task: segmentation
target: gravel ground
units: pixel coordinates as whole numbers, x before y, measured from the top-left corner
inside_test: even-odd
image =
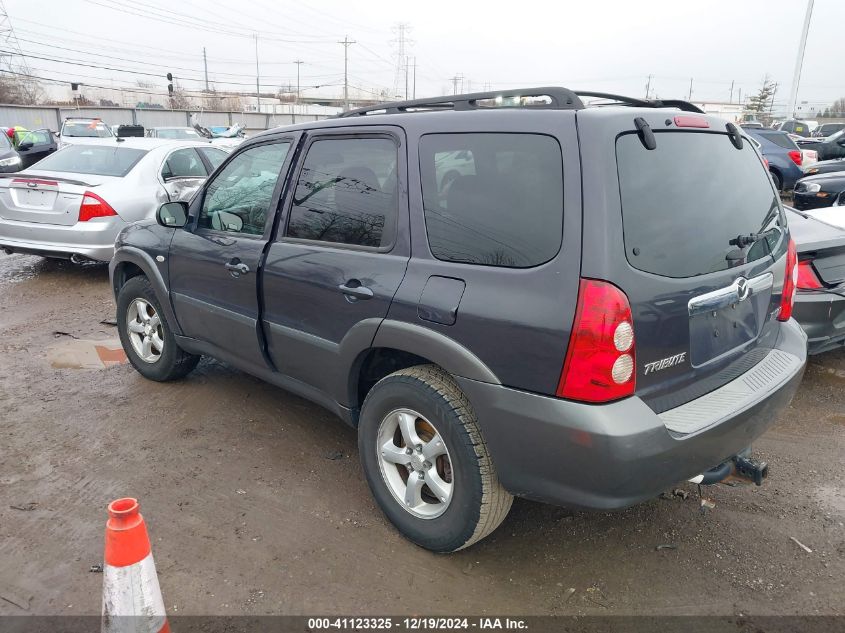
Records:
[[[108,355],[117,333],[114,327],[100,322],[115,317],[105,266],[80,266],[15,255],[0,258],[0,577],[0,614],[99,614],[102,576],[88,570],[102,561],[106,503],[121,496],[138,496],[149,528],[165,602],[171,615],[192,614],[627,614],[845,614],[845,462],[845,353],[839,351],[812,358],[796,400],[754,448],[771,466],[771,477],[762,488],[711,487],[716,508],[702,515],[694,485],[678,485],[678,491],[620,513],[580,513],[518,500],[506,521],[491,538],[452,556],[435,556],[408,543],[386,522],[369,495],[358,461],[355,432],[318,407],[217,362],[206,360],[184,381],[167,385],[144,381],[130,366],[111,361],[102,369],[74,368],[67,349],[97,340]]]

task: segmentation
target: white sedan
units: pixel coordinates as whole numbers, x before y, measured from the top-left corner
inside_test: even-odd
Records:
[[[11,174],[0,174],[0,248],[8,253],[27,253],[76,261],[92,260],[107,261],[113,256],[115,236],[129,223],[152,217],[163,202],[190,199],[207,177],[228,156],[227,152],[206,143],[128,137],[107,143],[87,144],[82,142],[64,147],[25,170]]]

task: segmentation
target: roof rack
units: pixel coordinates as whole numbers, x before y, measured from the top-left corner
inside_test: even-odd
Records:
[[[518,89],[473,93],[405,101],[389,102],[351,110],[336,116],[340,118],[359,116],[374,113],[397,114],[411,111],[430,110],[473,110],[485,108],[490,106],[479,105],[479,101],[549,97],[549,103],[539,103],[520,107],[544,109],[583,109],[584,105],[575,93],[565,88],[557,87],[543,87],[539,88]]]
[[[574,91],[580,97],[591,97],[610,100],[608,101],[614,102],[606,105],[628,105],[636,107],[664,108],[677,108],[683,111],[693,112],[703,114],[705,114],[700,108],[689,102],[684,100],[673,100],[641,99],[609,93],[585,91]]]
[[[478,103],[488,101],[500,102],[506,99],[518,99],[547,97],[549,102],[526,105],[503,105],[498,107],[517,107],[543,109],[580,110],[586,107],[580,97],[592,97],[611,100],[614,105],[625,105],[656,108],[672,107],[691,112],[704,113],[698,107],[686,101],[678,100],[654,100],[640,99],[607,93],[583,91],[575,91],[561,87],[542,87],[483,92],[404,101],[387,102],[351,110],[337,115],[339,119],[380,113],[387,114],[396,114],[420,111],[452,110],[461,111],[484,109],[495,107]]]

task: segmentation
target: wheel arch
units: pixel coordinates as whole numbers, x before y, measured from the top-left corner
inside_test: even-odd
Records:
[[[168,289],[164,277],[150,254],[136,247],[123,246],[117,250],[109,266],[112,289],[115,300],[124,284],[130,279],[137,276],[145,276],[149,281],[161,305],[168,323],[175,334],[181,336],[182,332],[171,303]]]
[[[422,364],[434,364],[450,374],[482,382],[497,384],[502,383],[485,363],[467,348],[445,335],[424,326],[386,319],[380,324],[370,345],[358,351],[349,365],[347,388],[347,400],[356,418],[364,399],[372,386],[384,377],[395,371]]]

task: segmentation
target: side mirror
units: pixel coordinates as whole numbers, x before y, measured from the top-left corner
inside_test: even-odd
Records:
[[[33,142],[31,141],[25,141],[21,143],[17,146],[18,151],[25,151],[23,152],[30,150],[33,146]]]
[[[183,201],[176,201],[174,202],[168,202],[161,205],[156,214],[156,219],[159,225],[169,228],[179,228],[184,227],[187,222],[188,216],[188,204]]]

